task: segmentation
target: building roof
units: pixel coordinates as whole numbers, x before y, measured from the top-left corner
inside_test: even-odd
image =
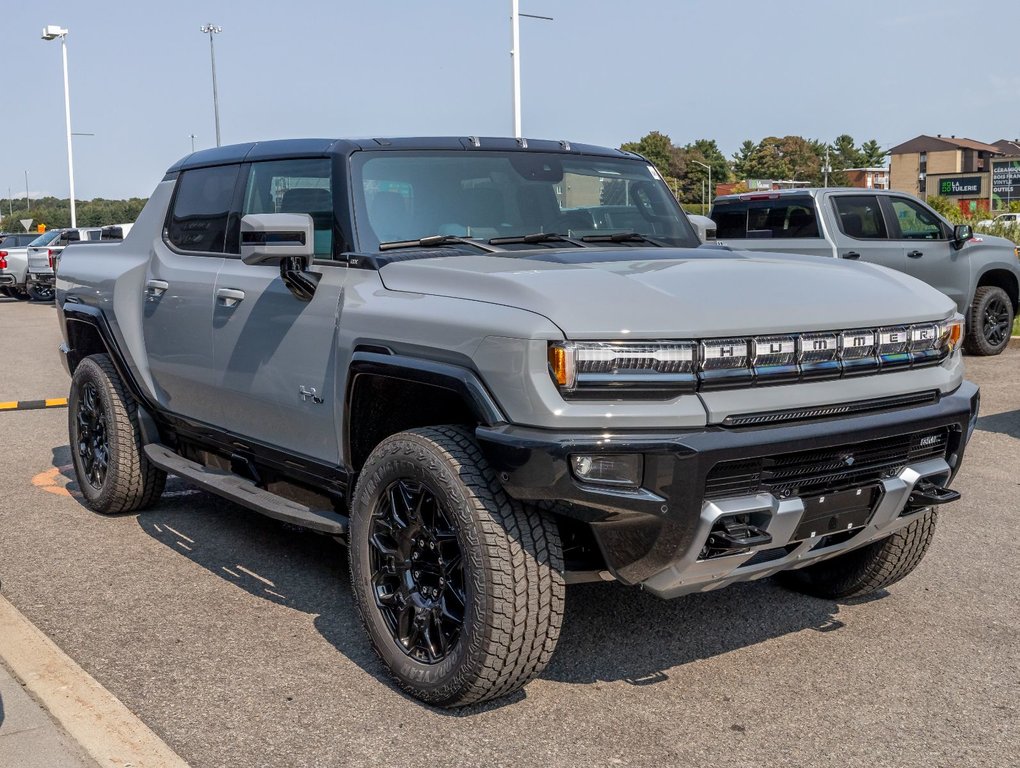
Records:
[[[1003,152],[999,147],[974,140],[965,138],[922,135],[889,149],[888,154],[909,154],[932,151],[943,151],[955,149],[966,149],[1000,154]]]
[[[1020,139],[1009,140],[1007,139],[1000,139],[994,143],[1001,153],[1008,156],[1016,156],[1020,155]]]

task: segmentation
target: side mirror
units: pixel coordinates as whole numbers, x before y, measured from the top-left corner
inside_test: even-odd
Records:
[[[271,214],[248,214],[242,218],[240,226],[240,250],[242,262],[250,265],[279,264],[290,259],[297,259],[306,268],[311,263],[314,253],[314,224],[311,216],[307,214],[285,213],[273,213]]]
[[[955,225],[953,232],[953,239],[955,244],[959,247],[969,240],[973,237],[973,231],[971,225]]]
[[[248,214],[242,218],[240,228],[242,262],[251,265],[279,265],[281,279],[296,299],[307,302],[313,298],[321,274],[308,271],[314,256],[314,224],[311,215],[294,213],[274,213],[270,214]]]

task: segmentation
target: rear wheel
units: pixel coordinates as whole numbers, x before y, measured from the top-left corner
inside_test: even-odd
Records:
[[[967,323],[968,331],[965,348],[971,354],[987,356],[1000,354],[1009,343],[1014,317],[1013,305],[1006,291],[996,286],[981,286],[976,290]]]
[[[72,457],[79,488],[89,506],[95,511],[106,514],[134,511],[149,506],[159,498],[165,485],[166,473],[151,464],[143,452],[135,402],[126,389],[108,355],[100,354],[85,358],[74,371],[68,402],[69,436]]]
[[[564,596],[560,542],[554,521],[506,496],[470,434],[457,427],[436,427],[401,433],[384,440],[369,456],[358,482],[351,517],[351,576],[357,604],[374,648],[402,688],[423,701],[442,706],[464,705],[508,694],[542,672],[552,656],[562,623]]]
[[[914,570],[924,557],[933,537],[937,519],[937,511],[929,510],[910,524],[886,538],[861,548],[801,569],[782,572],[776,576],[781,583],[793,590],[821,598],[838,599],[862,597],[884,588],[902,579]]]
[[[34,301],[41,302],[48,302],[54,300],[55,293],[53,287],[38,283],[30,283],[26,285],[27,296]]]

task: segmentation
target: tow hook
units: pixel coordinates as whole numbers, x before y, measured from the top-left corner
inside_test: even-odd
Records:
[[[957,491],[943,487],[931,482],[921,480],[915,486],[908,499],[904,512],[912,512],[925,508],[947,504],[959,500],[962,495]]]
[[[739,517],[729,517],[718,520],[713,527],[701,555],[701,559],[734,554],[758,546],[766,545],[772,543],[772,536],[762,529]]]

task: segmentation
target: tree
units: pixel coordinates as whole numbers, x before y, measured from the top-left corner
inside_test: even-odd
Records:
[[[677,169],[677,149],[673,144],[669,136],[657,131],[652,131],[637,142],[629,142],[622,144],[620,148],[625,151],[635,152],[642,155],[652,163],[663,176],[674,177],[678,176]]]
[[[739,179],[746,179],[751,177],[748,172],[750,159],[757,148],[757,144],[751,140],[745,140],[738,151],[732,155],[732,167],[734,175]]]
[[[881,167],[885,165],[886,152],[882,150],[880,146],[876,140],[871,139],[861,145],[862,164],[866,167]]]

